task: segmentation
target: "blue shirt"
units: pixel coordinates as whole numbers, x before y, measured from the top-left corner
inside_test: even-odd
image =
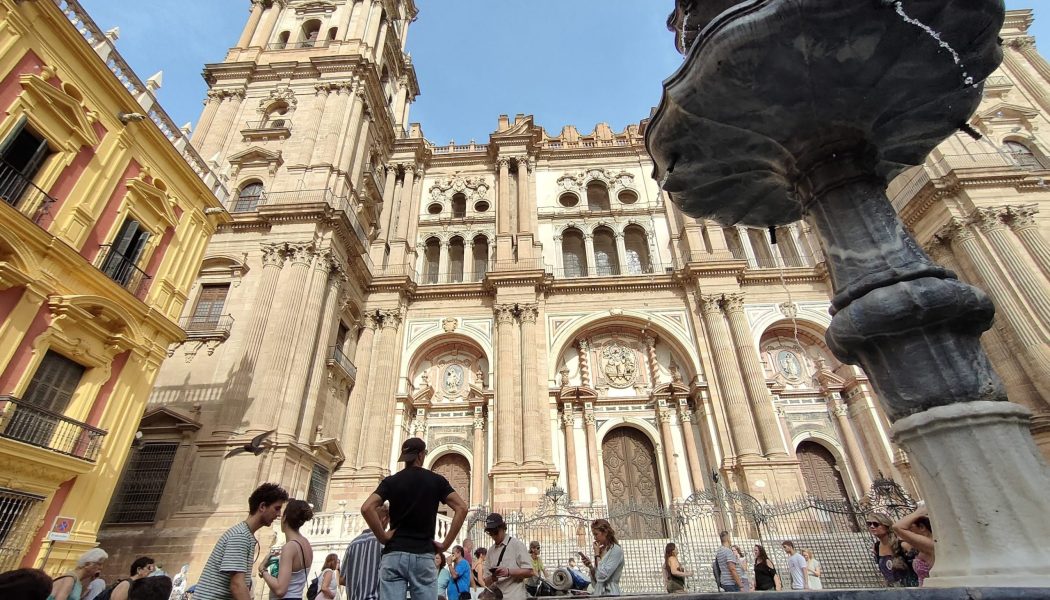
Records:
[[[460,593],[469,593],[470,589],[470,566],[465,559],[461,559],[455,564],[456,579],[452,578],[450,572],[447,588],[447,600],[458,600]]]

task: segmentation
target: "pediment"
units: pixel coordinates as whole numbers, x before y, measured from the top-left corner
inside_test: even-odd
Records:
[[[65,296],[52,296],[48,303],[56,321],[61,322],[66,317],[70,317],[70,321],[89,326],[98,333],[100,339],[111,338],[127,338],[133,340],[139,340],[137,327],[126,315],[125,309],[111,299],[94,295],[69,295]]]
[[[985,110],[978,113],[977,117],[982,120],[988,120],[1008,118],[1014,118],[1031,119],[1035,117],[1039,114],[1037,110],[1009,103],[1000,102]]]
[[[295,5],[295,15],[322,14],[333,13],[337,8],[334,3],[316,0],[308,0]]]
[[[273,151],[257,146],[252,146],[242,151],[232,155],[227,159],[229,163],[243,167],[262,164],[267,165],[275,163],[279,164],[283,162],[281,150]]]
[[[100,142],[81,102],[52,85],[39,75],[28,74],[20,76],[19,80],[24,90],[23,94],[28,97],[23,100],[33,105],[35,110],[27,111],[27,115],[48,139],[56,145],[66,145],[68,150],[74,151],[83,146],[93,147]],[[40,118],[46,114],[48,118]]]
[[[332,463],[339,464],[345,460],[345,455],[340,447],[338,440],[331,438],[319,439],[310,445],[315,455]]]
[[[166,407],[159,407],[146,412],[140,420],[139,430],[146,434],[162,434],[179,433],[199,430],[203,424],[182,413]]]
[[[565,386],[559,392],[559,399],[563,401],[571,400],[576,402],[585,401],[597,401],[598,397],[598,393],[595,389],[588,386]]]
[[[688,398],[690,394],[690,388],[680,382],[671,382],[659,385],[655,388],[653,394],[658,397]]]
[[[174,228],[178,226],[178,218],[173,210],[174,202],[166,192],[147,182],[143,177],[126,181],[129,193],[136,197],[135,208],[140,217],[144,218],[147,224],[152,226],[153,234],[159,234],[169,227]]]

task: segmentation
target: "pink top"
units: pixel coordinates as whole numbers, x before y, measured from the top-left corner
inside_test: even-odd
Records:
[[[925,579],[930,575],[931,565],[924,560],[920,554],[913,559],[912,566],[914,571],[918,577],[920,587],[923,587]]]

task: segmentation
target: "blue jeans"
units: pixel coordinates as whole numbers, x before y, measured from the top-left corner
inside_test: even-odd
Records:
[[[382,556],[380,565],[379,600],[405,600],[406,593],[410,593],[412,600],[437,600],[437,570],[433,554],[415,554],[404,552],[391,552]]]
[[[722,584],[723,588],[725,592],[740,592],[741,588],[735,584]]]

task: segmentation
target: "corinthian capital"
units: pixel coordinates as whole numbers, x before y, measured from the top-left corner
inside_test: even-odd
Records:
[[[734,313],[742,313],[744,308],[745,298],[744,293],[736,293],[732,294],[725,294],[723,300],[723,307],[727,314]]]
[[[973,233],[961,219],[952,216],[947,223],[938,230],[935,236],[948,244],[953,240],[966,241],[973,238]]]
[[[511,160],[509,157],[504,157],[502,156],[496,159],[496,165],[498,170],[502,170],[509,167]]]
[[[493,307],[497,322],[498,324],[512,324],[514,320],[515,305],[511,304],[497,304]]]
[[[1012,206],[1008,207],[1008,217],[1007,224],[1013,229],[1023,229],[1035,225],[1035,217],[1038,212],[1038,207],[1035,205],[1026,205],[1022,206]]]
[[[303,242],[299,243],[293,243],[288,245],[288,255],[293,264],[298,264],[309,265],[315,253],[315,250],[312,242]]]
[[[1034,37],[1028,36],[1018,36],[1006,40],[1006,45],[1017,50],[1022,51],[1035,46],[1035,41]]]
[[[974,210],[970,217],[970,222],[978,226],[984,232],[1003,228],[1003,218],[1005,214],[1005,210],[999,207],[981,207]]]
[[[700,309],[703,314],[708,315],[717,315],[722,311],[721,304],[722,297],[719,295],[700,295]]]
[[[515,159],[516,164],[519,168],[523,167],[531,172],[532,166],[528,157],[526,156],[516,156]]]
[[[378,311],[381,318],[381,327],[384,329],[392,328],[396,331],[401,325],[403,318],[403,313],[401,308],[395,308],[391,309],[382,309]]]
[[[519,317],[522,323],[526,323],[535,324],[538,316],[538,304],[524,304],[518,306],[519,312]]]
[[[275,244],[265,244],[262,248],[262,260],[264,267],[269,266],[275,266],[280,269],[284,263],[284,249],[283,245]]]

